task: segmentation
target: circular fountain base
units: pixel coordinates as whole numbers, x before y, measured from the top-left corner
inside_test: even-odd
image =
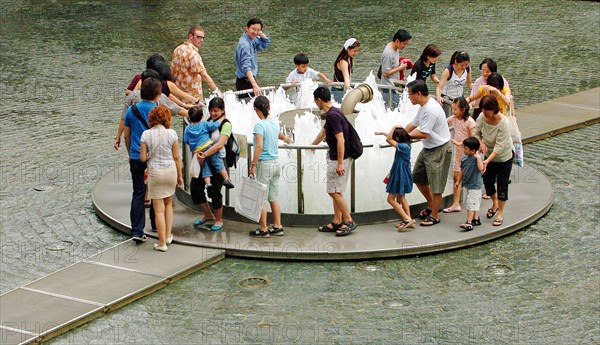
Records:
[[[485,219],[485,212],[491,205],[491,201],[483,199],[481,207],[482,225],[469,232],[461,232],[458,226],[466,220],[466,211],[440,215],[441,223],[431,227],[420,227],[402,232],[395,231],[395,222],[375,222],[368,224],[359,222],[357,230],[348,237],[337,237],[332,233],[319,233],[315,227],[285,225],[285,236],[272,236],[268,238],[250,238],[248,232],[256,228],[257,224],[227,219],[222,231],[213,232],[207,227],[194,227],[192,222],[201,216],[200,211],[186,206],[180,199],[175,202],[173,228],[174,242],[189,245],[222,249],[230,256],[253,258],[299,260],[342,260],[388,258],[432,253],[471,246],[510,234],[536,221],[551,208],[553,200],[553,187],[547,177],[532,166],[521,168],[513,166],[512,183],[502,226],[492,226],[492,220]],[[99,179],[92,193],[93,206],[99,217],[118,230],[130,234],[129,212],[132,189],[127,165]],[[156,233],[152,231],[147,219],[145,232],[148,236],[156,238]],[[410,205],[413,212],[423,209],[425,205]]]

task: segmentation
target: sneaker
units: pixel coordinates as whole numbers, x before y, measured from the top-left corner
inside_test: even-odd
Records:
[[[281,236],[285,235],[284,234],[283,227],[279,228],[274,226],[275,225],[271,225],[268,230],[270,235]]]
[[[254,230],[249,232],[249,235],[252,237],[262,237],[266,238],[270,237],[270,233],[269,230],[264,231],[260,228],[258,228]]]
[[[481,221],[480,218],[476,218],[478,219],[473,219],[472,221],[472,225],[475,226],[479,226],[481,225]]]
[[[463,229],[464,232],[473,230],[473,225],[470,223],[463,223],[465,224],[461,224],[459,227]]]
[[[132,240],[136,242],[137,243],[141,243],[146,242],[147,238],[145,234],[144,234],[140,236],[132,236]]]
[[[223,186],[224,186],[229,189],[231,189],[235,188],[233,184],[230,179],[226,179],[225,181],[224,179]]]
[[[162,246],[161,246],[157,243],[155,243],[154,246],[154,250],[161,251],[161,252],[165,252],[169,249],[168,248],[166,244]]]

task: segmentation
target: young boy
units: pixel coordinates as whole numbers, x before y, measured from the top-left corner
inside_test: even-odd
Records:
[[[323,80],[326,84],[331,85],[332,81],[324,75],[324,74],[309,67],[308,68],[309,60],[305,54],[301,53],[294,56],[294,63],[297,67],[293,70],[292,70],[286,79],[286,83],[290,84],[295,85],[304,81],[308,79],[316,79],[317,77]]]
[[[481,199],[482,179],[483,162],[480,155],[476,152],[480,149],[480,144],[478,139],[474,137],[468,137],[463,141],[464,155],[461,160],[461,178],[463,186],[467,189],[466,196],[467,221],[459,226],[464,231],[469,231],[473,230],[473,226],[482,225],[479,216],[479,211]],[[455,183],[460,186],[460,180]]]
[[[203,116],[202,107],[196,106],[189,108],[188,114],[191,124],[185,128],[183,139],[184,143],[189,145],[191,152],[195,153],[204,152],[215,144],[211,139],[211,133],[220,127],[220,123],[216,121],[212,122],[206,121],[201,121]],[[202,168],[202,176],[205,182],[207,189],[212,187],[210,180],[212,173],[211,168],[218,172],[224,179],[223,185],[228,188],[235,188],[232,183],[225,168],[223,160],[218,154],[214,154],[205,158]]]

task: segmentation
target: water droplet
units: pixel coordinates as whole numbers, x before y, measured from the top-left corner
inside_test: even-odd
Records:
[[[410,301],[403,299],[395,299],[393,300],[386,300],[382,302],[383,306],[389,309],[401,309],[410,305]]]
[[[500,276],[512,274],[513,270],[513,268],[507,265],[501,264],[492,264],[485,267],[485,270],[489,273],[496,276]]]
[[[270,282],[268,279],[260,277],[248,277],[239,281],[238,284],[239,286],[249,288],[256,288],[263,287],[269,284]]]

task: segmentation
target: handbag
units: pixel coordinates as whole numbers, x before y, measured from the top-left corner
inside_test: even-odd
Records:
[[[514,161],[519,167],[523,167],[524,165],[523,147],[521,133],[517,124],[516,117],[512,115],[512,113],[509,109],[509,114],[508,118],[512,141],[513,141]]]
[[[247,177],[242,177],[240,192],[236,198],[235,207],[235,212],[255,222],[259,221],[267,189],[267,185],[259,182],[255,178]]]
[[[189,170],[189,175],[193,178],[197,178],[200,176],[201,168],[201,167],[197,158],[197,153],[194,153],[191,160]]]

